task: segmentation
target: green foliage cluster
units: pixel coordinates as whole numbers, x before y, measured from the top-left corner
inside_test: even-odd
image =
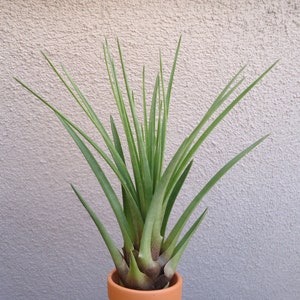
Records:
[[[164,166],[164,160],[166,144],[167,126],[173,81],[181,41],[180,37],[168,82],[165,81],[162,59],[160,55],[159,67],[151,97],[151,102],[147,106],[145,84],[145,68],[142,73],[143,103],[143,121],[138,118],[137,106],[134,93],[130,87],[126,72],[125,65],[119,41],[117,43],[122,75],[126,91],[121,91],[121,83],[117,75],[115,61],[111,54],[107,41],[103,45],[106,66],[113,95],[116,102],[124,136],[126,137],[126,148],[130,158],[126,161],[119,132],[113,117],[110,117],[111,128],[109,133],[84,95],[64,67],[59,71],[46,55],[42,53],[52,69],[97,130],[104,141],[107,149],[103,149],[84,131],[42,97],[17,78],[19,83],[54,112],[79,148],[100,184],[112,209],[119,226],[124,242],[123,250],[119,250],[104,225],[75,186],[71,185],[73,190],[91,217],[98,229],[110,253],[119,275],[122,284],[128,288],[139,289],[160,289],[166,286],[173,276],[180,259],[190,239],[206,215],[207,208],[185,232],[185,226],[191,215],[209,190],[217,183],[219,179],[241,159],[263,141],[267,136],[261,138],[234,157],[216,173],[190,202],[173,227],[167,230],[168,222],[174,204],[192,166],[194,155],[205,140],[215,128],[242,99],[273,67],[276,63],[271,66],[232,100],[221,111],[221,107],[241,85],[245,78],[239,79],[244,67],[233,77],[211,105],[195,128],[183,141],[168,164]],[[99,161],[99,156],[103,159],[118,178],[122,191],[122,200],[117,196]]]

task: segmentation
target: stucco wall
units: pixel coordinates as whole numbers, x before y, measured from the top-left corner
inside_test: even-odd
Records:
[[[82,157],[56,118],[13,80],[13,76],[20,77],[76,120],[80,119],[80,112],[71,108],[72,103],[41,56],[39,50],[45,50],[56,63],[64,62],[106,123],[109,115],[116,112],[108,85],[101,44],[106,36],[115,50],[115,36],[120,37],[132,86],[139,90],[142,66],[147,68],[147,84],[150,89],[158,65],[158,54],[161,49],[168,72],[179,35],[183,34],[182,48],[175,80],[170,119],[168,152],[172,153],[232,75],[245,63],[248,83],[278,58],[280,62],[255,90],[237,107],[207,141],[195,160],[193,171],[176,208],[175,217],[216,170],[241,149],[266,133],[272,133],[268,139],[229,173],[222,180],[206,197],[198,212],[209,206],[209,214],[187,249],[178,269],[184,278],[184,300],[207,299],[278,299],[295,300],[300,298],[300,53],[300,8],[297,0],[235,1],[112,1],[72,1],[0,0],[1,77],[0,126],[0,300],[65,299],[106,299],[106,275],[113,267],[107,250],[92,222],[71,191],[69,183],[74,183],[86,195],[116,239],[120,240],[118,231],[104,198]]]

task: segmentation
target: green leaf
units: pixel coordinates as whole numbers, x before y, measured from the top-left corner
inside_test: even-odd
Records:
[[[141,242],[140,256],[143,257],[145,265],[150,259],[150,250],[149,248],[151,243],[159,243],[160,236],[156,236],[155,241],[153,241],[148,237],[154,226],[159,227],[157,218],[154,216],[158,215],[162,216],[165,212],[162,212],[164,199],[167,199],[171,194],[175,184],[188,163],[186,158],[190,148],[198,133],[208,120],[210,117],[230,94],[230,92],[226,94],[232,83],[233,83],[244,68],[242,68],[232,79],[217,98],[190,136],[185,139],[180,146],[171,160],[159,182],[154,194],[152,202],[148,212],[147,218],[145,222],[144,230]],[[236,88],[236,86],[231,89],[232,92]],[[175,57],[177,59],[178,52]],[[173,63],[173,67],[177,64]],[[184,164],[181,162],[184,161]]]
[[[58,115],[58,116],[62,123],[69,133],[78,147],[81,151],[92,170],[101,186],[112,208],[120,227],[124,241],[124,246],[128,251],[133,250],[133,246],[132,242],[133,238],[132,236],[132,232],[129,232],[129,228],[128,223],[124,214],[123,215],[123,210],[118,198],[113,189],[110,183],[96,160],[91,152],[67,122]]]
[[[121,274],[123,273],[127,273],[128,271],[128,267],[123,257],[116,246],[115,245],[109,234],[100,220],[81,195],[73,185],[71,185],[72,188],[78,198],[91,217],[99,231],[108,249],[116,267]]]
[[[120,139],[120,137],[116,126],[114,120],[112,116],[110,116],[110,120],[111,128],[113,136],[114,143],[116,151],[118,152],[120,157],[123,161],[126,166],[124,153]]]
[[[191,161],[189,165],[186,168],[177,182],[173,190],[167,202],[166,200],[166,208],[165,210],[163,222],[162,221],[161,234],[163,236],[165,236],[165,232],[170,214],[171,212],[176,199],[182,187],[191,168],[193,161]]]
[[[81,131],[79,131],[77,126],[75,126],[68,121],[68,123],[80,133],[99,153],[105,160],[116,174],[124,186],[126,185],[126,188],[130,190],[130,198],[134,198],[136,201],[136,193],[131,178],[127,169],[122,159],[119,155],[114,146],[109,136],[102,123],[74,81],[68,73],[64,67],[63,68],[64,72],[78,96],[78,98],[71,88],[63,78],[63,77],[48,57],[42,52],[44,57],[53,70],[76,101],[87,115],[91,121],[95,126],[103,138],[118,168],[119,172],[117,172],[113,165],[110,161],[105,153],[97,146],[91,140],[88,136]],[[46,104],[46,101],[44,101],[39,97],[37,97],[41,100]],[[32,90],[28,90],[34,94]],[[49,104],[48,106],[53,110]]]
[[[147,150],[148,148],[146,137],[147,137],[149,133],[148,132],[148,119],[147,108],[146,95],[145,78],[145,67],[143,67],[142,76],[142,87],[143,101],[143,105],[144,123],[144,138],[146,145]],[[149,160],[149,155],[148,157],[148,162]]]
[[[166,97],[166,100],[167,114],[169,109],[170,103],[171,94],[174,78],[174,76],[176,68],[179,52],[181,44],[182,36],[180,36],[177,46],[174,60],[173,61],[172,69],[171,72],[169,81],[168,86]]]
[[[160,126],[160,130],[158,130],[157,139],[156,146],[157,144],[157,151],[156,160],[158,165],[157,172],[157,180],[161,179],[160,178],[164,160],[167,131],[167,127],[169,111],[171,95],[175,72],[179,54],[181,43],[182,37],[181,35],[177,45],[174,60],[173,58],[173,63],[169,80],[168,85],[167,93],[165,95],[163,67],[162,57],[160,53],[160,76],[159,76],[162,93],[163,105],[163,113],[161,122]]]
[[[207,207],[205,210],[200,216],[194,223],[181,240],[176,247],[173,253],[172,257],[165,266],[164,269],[165,276],[170,279],[172,278],[176,270],[178,264],[184,251],[186,248],[192,236],[195,232],[203,220],[207,213]]]
[[[139,210],[138,210],[137,206],[133,205],[131,200],[129,200],[130,196],[125,188],[122,185],[122,191],[123,207],[125,215],[132,232],[133,232],[134,238],[134,244],[137,249],[139,246],[140,237],[142,233],[143,224],[143,220]],[[112,130],[115,147],[125,164],[125,159],[119,135],[114,121],[112,115],[110,118],[111,126],[111,130]]]
[[[270,70],[275,66],[277,62],[275,62],[255,80],[228,105],[216,118],[198,139],[195,143],[191,149],[186,155],[182,164],[183,168],[190,160],[199,148],[200,146],[203,142],[215,128],[225,117],[245,96],[247,94],[251,91],[253,87],[257,85]],[[230,90],[224,97],[228,97],[232,92],[232,90]],[[234,89],[239,85],[241,81],[237,84],[237,85],[232,88]]]
[[[186,223],[195,209],[203,198],[207,193],[235,164],[247,154],[251,151],[266,139],[269,135],[266,135],[255,142],[237,155],[222,167],[209,181],[196,196],[193,200],[188,206],[180,217],[167,238],[164,242],[162,249],[163,252],[168,251],[168,253],[173,252],[174,244],[178,239]]]
[[[156,182],[157,179],[155,177],[156,175],[154,169],[155,171],[155,143],[156,126],[157,104],[157,99],[159,95],[160,84],[159,73],[156,78],[156,79],[153,91],[151,104],[149,117],[148,134],[146,137],[146,141],[147,153],[150,169],[152,173],[153,178],[153,182]]]
[[[166,193],[167,195],[171,193],[177,180],[180,176],[200,146],[203,142],[209,135],[212,131],[224,118],[243,98],[275,65],[278,62],[275,62],[264,72],[254,81],[241,93],[222,111],[208,127],[200,137],[194,142],[195,139],[198,133],[203,126],[210,117],[216,110],[225,100],[240,84],[243,81],[241,80],[230,89],[230,85],[234,83],[244,67],[235,75],[227,86],[223,90],[219,96],[214,102],[200,122],[195,128],[188,138],[182,143],[185,144],[186,151],[181,151],[181,147],[179,149],[182,155],[178,155],[177,160],[171,161],[172,163],[177,164],[177,168],[176,172],[172,172],[168,185],[168,190]]]
[[[126,181],[129,188],[130,188],[132,197],[135,197],[135,191],[134,186],[131,180],[131,178],[125,164],[124,157],[121,156],[119,152],[115,147],[105,128],[94,111],[91,106],[82,93],[74,81],[64,68],[64,71],[70,82],[82,101],[84,108],[83,108],[87,113],[91,121],[95,126],[103,138],[117,166],[123,177]]]
[[[162,205],[165,198],[165,192],[167,189],[168,184],[174,169],[175,171],[176,165],[171,163],[170,163],[166,171],[165,170],[166,175],[161,177],[154,192],[151,203],[149,207],[145,222],[143,233],[141,241],[141,246],[139,256],[141,263],[145,266],[152,263],[152,251],[151,247],[158,248],[162,240],[161,231],[160,225],[157,220],[161,223],[163,218],[162,211]],[[172,68],[168,86],[167,94],[164,100],[164,118],[162,122],[163,130],[161,136],[161,149],[162,157],[164,154],[164,147],[166,136],[166,131],[167,119],[170,101],[172,87],[175,70],[181,42],[181,37],[180,38],[176,50],[175,56]],[[152,115],[152,121],[154,124],[154,118]],[[162,71],[162,62],[160,68]],[[158,82],[157,84],[154,86],[158,86]],[[156,102],[156,95],[155,100]],[[150,125],[149,128],[150,131]]]
[[[136,194],[133,186],[130,179],[130,176],[126,167],[122,160],[115,149],[113,151],[113,144],[110,148],[113,153],[117,154],[113,156],[116,161],[118,161],[117,168],[113,163],[104,151],[83,131],[75,124],[72,122],[65,116],[53,106],[42,97],[31,89],[25,84],[21,81],[16,78],[14,79],[32,94],[39,100],[48,107],[58,116],[66,122],[82,136],[97,152],[101,155],[117,176],[125,189],[128,196],[128,200],[129,204],[134,211],[134,214],[139,221],[142,220],[140,213],[135,200]]]
[[[152,289],[153,281],[144,273],[140,271],[135,257],[131,251],[130,253],[130,264],[129,271],[126,277],[126,287],[134,289],[143,290],[148,290]]]
[[[147,207],[145,197],[144,186],[142,180],[141,181],[142,176],[140,168],[139,156],[134,138],[127,111],[125,105],[120,87],[118,81],[113,59],[111,56],[107,42],[105,43],[104,50],[106,66],[110,82],[114,97],[115,98],[119,113],[123,126],[127,141],[128,148],[131,160],[133,173],[134,173],[135,182],[138,195],[137,200],[138,198],[140,210],[143,216],[145,216]]]
[[[184,142],[185,144],[186,151],[182,151],[182,156],[178,157],[178,161],[176,161],[177,167],[177,171],[173,172],[172,179],[170,182],[169,190],[173,190],[173,183],[177,181],[177,179],[181,174],[186,166],[190,161],[197,150],[207,135],[203,135],[199,138],[198,143],[193,146],[192,150],[189,150],[200,131],[206,123],[210,118],[225,101],[236,89],[243,81],[243,79],[241,80],[231,88],[230,88],[244,69],[245,66],[239,70],[225,87],[219,95],[212,104],[206,113],[198,124]],[[215,127],[216,125],[219,123],[215,123]],[[213,129],[214,127],[210,128]],[[203,138],[203,140],[200,139]]]

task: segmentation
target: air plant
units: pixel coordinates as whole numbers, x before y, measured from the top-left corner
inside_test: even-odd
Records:
[[[238,71],[213,102],[198,124],[182,142],[168,164],[164,167],[168,119],[173,81],[181,42],[180,38],[177,47],[168,82],[165,81],[162,58],[160,54],[159,67],[151,96],[151,102],[147,104],[145,82],[145,67],[142,73],[142,98],[139,102],[143,105],[142,118],[139,118],[134,91],[130,87],[120,44],[117,39],[118,51],[123,80],[126,91],[122,91],[121,84],[117,75],[115,62],[106,40],[103,46],[106,67],[113,96],[117,105],[121,126],[123,131],[121,135],[113,117],[110,117],[110,133],[106,129],[87,99],[64,67],[59,70],[42,51],[42,54],[54,72],[99,133],[106,145],[105,150],[97,144],[95,140],[65,115],[19,79],[14,79],[54,112],[79,148],[97,179],[113,211],[124,241],[123,249],[118,249],[107,229],[75,186],[71,186],[76,195],[95,223],[109,251],[119,276],[121,284],[128,288],[146,290],[160,289],[166,287],[172,278],[182,255],[194,233],[207,214],[207,207],[189,228],[184,231],[186,223],[207,192],[218,182],[223,175],[248,153],[266,139],[267,134],[246,148],[227,163],[211,178],[191,201],[175,223],[171,227],[168,221],[178,195],[191,169],[194,157],[198,149],[215,128],[257,83],[272,69],[276,62],[235,97],[234,93],[240,87],[245,78],[240,78],[245,66]],[[102,166],[104,162],[109,166],[119,180],[121,188],[121,196],[113,189],[112,182],[106,175]],[[125,149],[121,136],[125,138],[127,157],[124,153]],[[227,99],[230,104],[225,105]],[[230,96],[234,99],[229,101]]]

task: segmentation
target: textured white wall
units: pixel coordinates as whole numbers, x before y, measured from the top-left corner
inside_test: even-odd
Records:
[[[106,122],[109,114],[116,112],[106,78],[101,46],[106,36],[115,48],[114,38],[118,36],[122,42],[132,86],[140,88],[141,69],[144,62],[148,70],[147,86],[151,87],[158,65],[158,50],[162,50],[166,65],[169,67],[179,35],[184,34],[174,90],[170,121],[169,148],[170,153],[191,129],[226,82],[244,63],[248,63],[248,82],[278,58],[281,62],[214,133],[196,159],[193,172],[176,209],[176,216],[201,186],[223,163],[248,144],[264,134],[271,132],[272,136],[223,178],[219,185],[209,193],[198,212],[208,205],[210,209],[208,216],[188,248],[179,267],[184,279],[184,300],[207,299],[300,299],[300,80],[300,24],[300,9],[298,0],[198,1],[123,1],[112,0],[102,1],[88,0],[74,1],[0,0],[1,77],[0,142],[0,237],[0,300],[65,299],[106,299],[106,274],[114,267],[95,227],[71,191],[69,182],[75,183],[95,207],[118,241],[119,235],[104,198],[82,157],[55,117],[12,80],[13,75],[23,79],[76,120],[80,118],[79,111],[72,109],[70,100],[40,55],[39,50],[46,50],[56,63],[64,62]]]

